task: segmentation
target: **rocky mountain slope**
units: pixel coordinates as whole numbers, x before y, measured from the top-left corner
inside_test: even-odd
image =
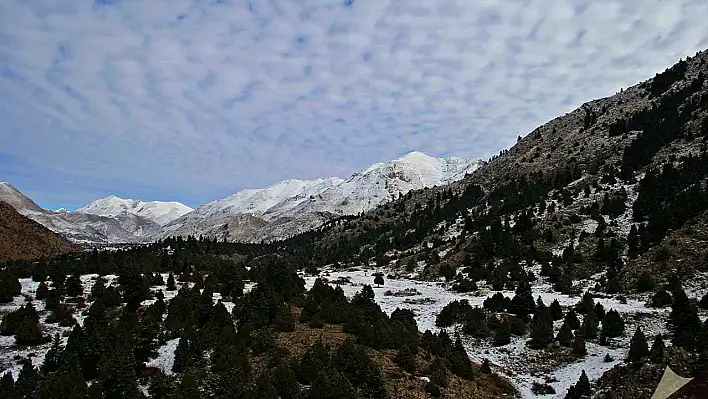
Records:
[[[333,178],[309,181],[287,180],[264,189],[252,190],[243,190],[227,198],[206,204],[167,225],[162,237],[181,235],[201,235],[234,241],[254,242],[286,238],[318,227],[335,216],[354,215],[372,209],[381,204],[395,199],[412,190],[448,184],[458,180],[477,169],[481,163],[477,160],[458,158],[435,158],[419,152],[413,152],[390,162],[375,164],[347,179]]]
[[[111,217],[79,212],[68,212],[64,211],[56,212],[41,208],[29,198],[8,183],[0,183],[0,200],[11,205],[21,214],[44,226],[50,230],[78,243],[111,243],[144,242],[149,241],[161,231],[161,226],[155,222],[136,214],[124,212]]]
[[[0,261],[7,260],[30,260],[42,257],[51,257],[70,252],[76,251],[78,248],[62,237],[17,212],[14,207],[9,204],[0,201]]]

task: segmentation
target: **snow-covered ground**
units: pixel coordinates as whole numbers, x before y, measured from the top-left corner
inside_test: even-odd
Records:
[[[625,321],[625,332],[622,337],[611,340],[606,348],[592,341],[585,342],[588,354],[584,358],[554,366],[547,363],[528,361],[539,356],[544,352],[527,348],[526,338],[513,337],[510,344],[499,347],[491,346],[491,339],[479,340],[461,334],[468,353],[473,360],[480,362],[487,357],[496,367],[496,371],[510,378],[516,385],[523,398],[537,397],[531,391],[532,382],[547,383],[555,388],[557,394],[544,396],[550,398],[564,398],[568,388],[577,381],[583,369],[591,380],[595,380],[626,357],[630,340],[637,326],[641,327],[650,344],[657,333],[666,334],[666,321],[669,312],[669,308],[657,309],[645,307],[648,296],[627,297],[626,303],[614,297],[595,298],[595,303],[601,303],[606,311],[613,309],[620,313]],[[366,284],[372,285],[379,305],[388,314],[399,308],[412,310],[415,314],[419,330],[440,331],[435,325],[436,317],[445,305],[454,300],[467,299],[472,306],[482,306],[484,300],[496,292],[481,287],[477,294],[471,293],[460,294],[449,290],[450,285],[442,282],[429,282],[410,279],[387,279],[381,288],[374,285],[372,271],[352,269],[347,271],[331,271],[323,273],[322,277],[332,281],[346,278],[351,283],[339,285],[350,298]],[[555,299],[565,308],[572,306],[579,302],[580,297],[573,297],[554,292],[549,284],[539,282],[532,287],[534,298],[540,296],[547,306]],[[383,294],[389,290],[393,292],[407,290],[416,290],[421,294],[413,296],[395,296]],[[317,277],[305,276],[307,289],[311,288]],[[500,291],[507,297],[514,297],[513,291]],[[454,326],[447,329],[449,333],[454,333],[461,326]],[[560,328],[562,321],[554,323],[556,333]],[[614,361],[603,362],[607,353]],[[702,319],[708,315],[702,311]],[[566,349],[547,349],[562,351]]]

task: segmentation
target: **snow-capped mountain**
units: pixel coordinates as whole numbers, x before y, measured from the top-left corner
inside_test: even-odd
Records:
[[[308,181],[298,180],[287,180],[264,189],[246,189],[226,198],[206,204],[166,225],[161,237],[176,235],[204,235],[239,241],[255,241],[281,239],[316,228],[333,217],[344,215],[355,215],[389,201],[412,190],[447,184],[459,180],[479,167],[482,161],[462,158],[435,158],[420,152],[413,152],[387,163],[377,163],[347,179],[333,178]]]
[[[115,243],[146,242],[150,240],[161,232],[161,226],[153,221],[139,215],[124,213],[110,217],[92,214],[62,210],[56,212],[41,208],[33,201],[11,185],[3,182],[0,186],[0,200],[9,204],[21,214],[43,225],[49,229],[75,242],[104,243]]]
[[[179,202],[170,202],[156,201],[144,202],[139,200],[125,199],[112,195],[108,197],[94,201],[87,205],[76,210],[76,212],[109,217],[116,217],[124,213],[136,215],[144,218],[163,226],[187,213],[191,212],[193,209]]]

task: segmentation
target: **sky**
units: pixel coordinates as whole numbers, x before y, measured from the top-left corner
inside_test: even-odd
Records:
[[[417,149],[433,156],[490,157],[547,121],[593,99],[610,95],[651,77],[683,58],[708,48],[708,3],[702,0],[582,1],[558,0],[288,0],[192,0],[3,0],[0,4],[0,181],[8,181],[43,206],[74,208],[110,194],[141,200],[179,200],[193,207],[247,188],[265,187],[284,179],[346,176],[373,163],[390,160]]]

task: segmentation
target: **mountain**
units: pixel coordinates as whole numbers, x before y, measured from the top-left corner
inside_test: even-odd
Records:
[[[253,242],[286,238],[318,227],[334,217],[359,214],[414,190],[451,183],[476,170],[482,163],[478,160],[459,158],[435,158],[420,152],[413,152],[387,163],[377,163],[347,179],[333,178],[307,181],[299,180],[287,180],[264,189],[248,189],[240,191],[229,197],[206,204],[166,225],[162,237],[174,236],[201,235],[236,241]]]
[[[191,212],[193,209],[179,202],[171,202],[153,201],[147,202],[129,199],[123,199],[113,195],[108,197],[94,201],[87,205],[76,210],[76,212],[80,213],[96,215],[108,217],[116,217],[124,213],[131,214],[142,217],[163,226],[187,213]]]
[[[29,198],[8,183],[0,183],[0,200],[9,204],[21,214],[41,224],[50,230],[63,236],[74,242],[89,243],[119,243],[142,242],[150,241],[152,237],[160,233],[162,227],[155,222],[142,216],[125,212],[111,217],[79,212],[68,212],[64,210],[55,212],[41,208]]]
[[[22,215],[10,204],[0,201],[0,260],[36,259],[43,256],[50,257],[79,250],[78,248],[62,237],[54,233],[38,223]]]

